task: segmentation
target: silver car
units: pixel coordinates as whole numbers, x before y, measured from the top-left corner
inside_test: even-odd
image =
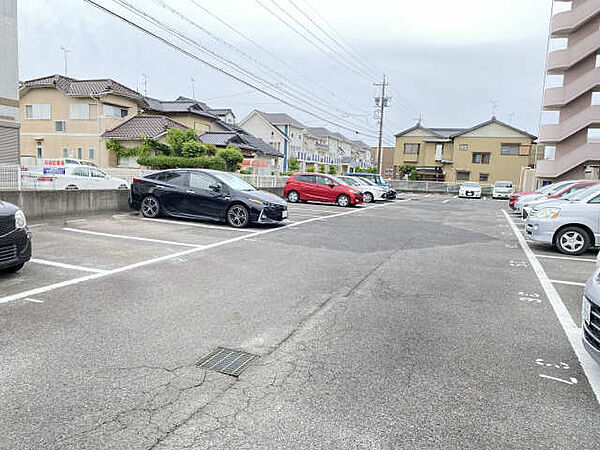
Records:
[[[588,281],[585,287],[584,294],[582,301],[582,328],[583,342],[586,349],[595,360],[600,364],[600,270],[597,270],[594,274]]]
[[[590,248],[600,244],[600,185],[594,185],[594,187],[586,190],[579,191],[579,195],[575,195],[568,200],[553,200],[539,206],[539,210],[531,213],[526,222],[526,235],[531,241],[555,245],[560,252],[571,255],[580,255]]]
[[[569,186],[574,184],[586,180],[571,180],[551,184],[547,189],[543,189],[532,194],[521,196],[515,204],[515,210],[522,214],[524,207],[528,205],[530,202],[535,201],[541,199],[546,199],[551,196],[556,194],[565,189]]]

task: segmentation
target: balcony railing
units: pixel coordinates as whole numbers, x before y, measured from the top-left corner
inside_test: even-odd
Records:
[[[591,106],[578,113],[566,120],[558,124],[544,125],[540,127],[540,132],[539,143],[551,143],[560,142],[572,135],[593,124],[600,123],[600,106]]]
[[[597,1],[593,0],[588,0],[575,6],[572,10],[558,13],[553,17],[551,27],[551,35],[554,37],[561,37],[569,34],[596,16],[600,11]]]
[[[552,52],[548,55],[548,73],[554,73],[561,72],[566,70],[590,55],[595,54],[598,50],[598,44],[600,41],[600,30],[597,30],[575,44],[565,49]]]
[[[588,143],[583,146],[576,149],[572,150],[567,153],[562,155],[556,153],[554,160],[541,160],[536,163],[536,176],[553,178],[559,176],[576,167],[589,161],[595,161],[600,160],[600,143]]]
[[[595,68],[569,83],[566,86],[546,89],[544,96],[544,107],[551,108],[564,106],[574,100],[582,94],[595,88],[600,85],[600,68]]]

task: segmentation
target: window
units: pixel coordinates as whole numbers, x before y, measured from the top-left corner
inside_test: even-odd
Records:
[[[77,158],[79,159],[83,159],[83,150],[82,148],[78,148],[77,151]]]
[[[316,183],[315,179],[315,175],[298,175],[294,177],[296,181],[302,182],[315,184]]]
[[[600,67],[600,54],[597,54],[596,57],[595,64],[595,68],[596,68]]]
[[[556,146],[545,146],[544,149],[544,159],[549,160],[554,160],[555,158]]]
[[[544,87],[545,89],[562,87],[564,83],[564,75],[560,74],[550,74],[552,75],[547,75],[545,81],[545,85]]]
[[[103,104],[103,115],[104,117],[121,119],[127,116],[128,112],[127,108],[124,108],[117,106],[107,104]]]
[[[485,173],[480,173],[479,176],[479,181],[482,182],[488,182],[489,174]]]
[[[485,152],[487,153],[474,152],[472,155],[472,162],[478,164],[489,164],[490,160],[490,155],[492,154]]]
[[[420,144],[411,143],[407,143],[405,144],[404,145],[404,153],[407,154],[419,154]]]
[[[330,184],[337,185],[339,184],[332,179],[324,176],[316,176],[316,183],[320,185],[322,185],[329,186]]]
[[[457,171],[457,180],[462,181],[466,181],[470,180],[470,172],[466,171]]]
[[[62,157],[64,158],[68,158],[69,154],[68,153],[68,148],[62,148]]]
[[[88,159],[92,160],[95,159],[95,153],[94,148],[89,148],[88,155]]]
[[[520,145],[518,144],[501,144],[501,155],[519,155],[519,149]]]
[[[550,110],[548,111],[542,111],[541,116],[541,125],[551,125],[558,124],[560,119],[560,111],[556,110]]]
[[[600,128],[588,128],[588,142],[600,142]]]
[[[600,196],[597,196],[595,197],[588,202],[589,203],[596,204],[600,203]]]
[[[459,150],[464,150],[464,151],[468,150],[469,146],[468,144],[460,144],[459,146]]]
[[[74,167],[71,174],[74,176],[89,177],[90,169],[86,167]]]
[[[54,122],[55,128],[55,132],[63,132],[63,134],[66,130],[66,121],[62,120],[58,121],[56,121]]]
[[[551,38],[549,44],[549,52],[555,52],[553,51],[563,50],[568,48],[568,38]]]
[[[25,105],[25,119],[30,120],[51,120],[51,104],[34,104],[32,105]]]
[[[43,146],[41,141],[37,141],[36,144],[36,155],[37,159],[42,159],[43,157]]]
[[[211,185],[217,184],[217,182],[209,176],[205,174],[196,172],[190,172],[190,186],[193,188],[209,190]]]
[[[91,177],[96,178],[106,178],[106,174],[101,170],[96,168],[90,168],[91,176]]]
[[[74,120],[90,120],[90,104],[72,103],[70,106],[70,118]]]

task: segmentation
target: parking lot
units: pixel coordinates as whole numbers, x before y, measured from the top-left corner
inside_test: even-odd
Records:
[[[524,242],[522,221],[507,210],[506,201],[467,199],[438,195],[406,194],[398,201],[346,209],[324,204],[290,204],[290,221],[282,226],[259,226],[238,230],[216,223],[167,219],[148,220],[132,213],[50,220],[31,224],[34,237],[34,259],[19,273],[0,277],[0,420],[0,448],[164,448],[490,448],[595,448],[600,440],[597,420],[600,372],[581,352],[578,332],[583,284],[595,269],[595,252],[567,258],[550,248]],[[218,347],[241,350],[257,357],[238,378],[201,368],[195,364]]]

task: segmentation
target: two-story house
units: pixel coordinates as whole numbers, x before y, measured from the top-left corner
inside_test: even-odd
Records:
[[[107,150],[102,135],[106,130],[113,128],[129,118],[136,115],[146,104],[141,95],[135,91],[111,79],[79,80],[59,75],[54,75],[22,82],[20,90],[21,144],[21,160],[24,165],[40,165],[45,158],[63,158],[67,157],[90,160],[100,166],[116,166],[116,159],[114,153]]]
[[[240,126],[251,134],[261,139],[266,142],[272,147],[283,154],[283,158],[279,170],[285,172],[288,170],[288,162],[291,157],[296,157],[302,164],[305,160],[303,141],[306,127],[286,113],[270,113],[254,110],[240,123]]]
[[[224,131],[223,127],[219,126],[220,116],[215,113],[204,103],[188,98],[179,96],[176,100],[171,101],[167,100],[159,100],[148,97],[144,97],[148,105],[143,112],[148,115],[163,115],[177,122],[182,124],[198,133],[202,133],[210,131]],[[225,114],[222,116],[226,117],[229,115]]]
[[[397,134],[393,158],[393,167],[383,167],[383,173],[396,173],[403,164],[415,166],[421,180],[429,180],[455,182],[476,181],[485,184],[491,184],[497,181],[509,181],[518,186],[520,182],[522,169],[529,166],[531,149],[536,137],[527,132],[502,122],[494,118],[469,128],[434,128],[424,127],[421,123]]]

